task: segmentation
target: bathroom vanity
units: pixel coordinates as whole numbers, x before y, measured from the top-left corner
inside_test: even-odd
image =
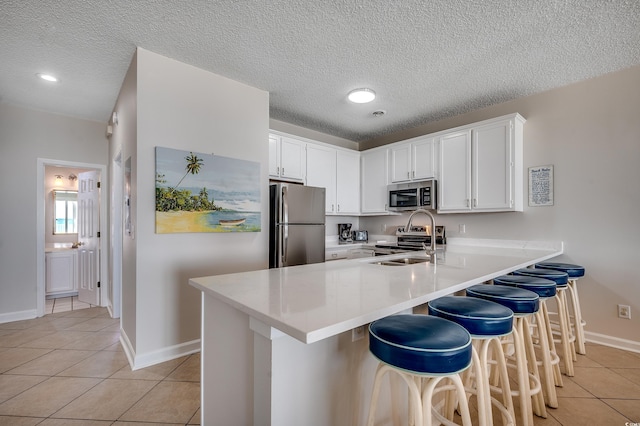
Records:
[[[55,248],[47,248],[45,254],[45,263],[46,279],[45,284],[46,297],[62,297],[76,294],[78,289],[77,258],[77,249],[62,247]]]

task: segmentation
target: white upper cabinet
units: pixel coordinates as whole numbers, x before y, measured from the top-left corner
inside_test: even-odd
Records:
[[[435,177],[435,140],[430,137],[420,137],[395,145],[390,148],[390,170],[391,182],[396,183],[427,179]]]
[[[391,148],[390,149],[390,170],[391,182],[400,182],[409,181],[411,178],[411,146],[408,142]]]
[[[439,149],[440,159],[438,185],[438,212],[457,211],[471,211],[471,206],[470,202],[471,194],[471,130],[466,130],[443,135],[439,139]]]
[[[306,167],[305,142],[289,137],[269,134],[269,173],[270,177],[279,179],[297,181],[304,181]]]
[[[360,152],[301,138],[290,137],[277,131],[269,135],[269,174],[271,178],[304,183],[308,185],[326,188],[326,215],[363,215],[388,214],[388,184],[437,179],[438,213],[523,211],[523,136],[524,118],[518,114],[511,114],[447,130]]]
[[[306,185],[318,187],[322,187],[326,189],[326,202],[325,213],[330,214],[335,213],[337,209],[336,190],[337,173],[336,150],[331,148],[320,145],[308,144],[307,149],[307,164]]]
[[[420,180],[432,178],[436,177],[435,163],[436,165],[435,146],[436,144],[434,138],[419,138],[412,142],[412,171],[414,180]]]
[[[523,211],[523,125],[525,121],[519,114],[515,114],[474,124],[463,130],[442,134],[439,139],[439,198],[438,213],[457,212],[480,212]]]
[[[360,156],[359,152],[353,151],[337,150],[337,174],[336,189],[337,197],[336,201],[337,209],[336,213],[341,214],[360,214]]]
[[[326,206],[325,210],[327,214],[341,215],[348,214],[359,214],[359,153],[355,151],[349,151],[331,148],[323,145],[307,144],[307,162],[306,185],[326,188]]]
[[[388,181],[388,149],[384,148],[378,148],[365,151],[361,153],[361,212],[364,214],[387,213]]]

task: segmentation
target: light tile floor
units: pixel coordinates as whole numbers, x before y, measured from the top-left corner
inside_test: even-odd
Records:
[[[200,356],[195,354],[132,372],[119,343],[119,320],[110,318],[105,308],[94,308],[57,313],[31,320],[0,324],[0,425],[89,425],[191,425],[200,423]],[[563,375],[564,387],[558,389],[559,409],[548,409],[548,418],[533,417],[535,426],[608,425],[623,425],[640,422],[640,354],[588,343],[586,356],[579,355],[575,367],[576,375],[570,378]],[[501,420],[496,416],[497,425]]]
[[[132,372],[119,342],[119,320],[110,318],[106,308],[79,309],[74,301],[74,309],[31,320],[0,324],[0,425],[41,425],[46,426],[65,425],[120,425],[124,426],[163,425],[187,425],[200,424],[200,356],[195,354]]]
[[[577,355],[577,362],[574,363],[575,373],[574,378],[562,375],[563,387],[556,387],[559,407],[555,409],[546,407],[547,418],[534,416],[534,426],[571,426],[575,425],[622,426],[640,425],[640,354],[591,343],[586,344],[587,355]],[[494,425],[502,425],[500,414],[494,409]],[[516,408],[516,424],[520,424],[518,409],[519,404],[517,398],[513,400]],[[473,410],[477,407],[473,398],[470,403],[472,408],[472,421],[477,417]],[[512,381],[512,390],[516,385]],[[562,360],[560,364],[564,372]]]
[[[78,301],[78,296],[70,296],[66,297],[46,299],[45,304],[45,315],[48,314],[64,312],[75,310],[84,309],[92,307],[92,305],[82,302]]]

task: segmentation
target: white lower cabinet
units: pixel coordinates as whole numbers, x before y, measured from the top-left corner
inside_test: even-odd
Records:
[[[369,257],[374,257],[375,255],[374,250],[366,248],[358,247],[351,247],[347,245],[345,246],[333,247],[325,249],[325,260],[328,261],[332,260],[351,259]]]
[[[46,283],[46,296],[65,293],[69,293],[77,291],[77,254],[76,250],[68,250],[53,252],[46,252],[45,257]]]
[[[439,142],[438,213],[481,212],[523,211],[523,125],[525,121],[520,115],[514,114],[492,120],[484,121],[460,130],[440,135]]]

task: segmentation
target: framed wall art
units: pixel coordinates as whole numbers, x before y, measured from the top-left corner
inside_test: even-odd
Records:
[[[553,189],[554,183],[554,169],[553,165],[545,165],[547,166],[529,167],[529,206],[554,206],[554,193]]]
[[[225,232],[261,232],[260,184],[260,164],[256,162],[190,151],[156,147],[156,233]]]

